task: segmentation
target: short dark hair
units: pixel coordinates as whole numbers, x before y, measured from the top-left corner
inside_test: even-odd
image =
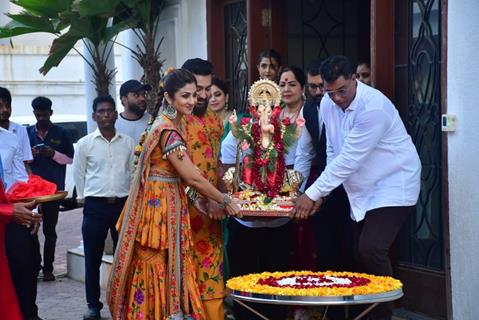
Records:
[[[112,95],[103,95],[99,96],[94,99],[92,107],[93,107],[93,112],[96,112],[97,110],[98,104],[103,103],[110,103],[116,110],[116,105],[115,100],[110,96]]]
[[[0,87],[0,100],[3,100],[6,104],[10,105],[11,103],[11,95],[8,89],[4,88],[5,87]]]
[[[258,65],[260,64],[262,59],[265,58],[271,58],[275,59],[278,64],[279,68],[282,64],[282,61],[280,53],[279,53],[273,49],[269,48],[270,49],[264,49],[264,50],[260,52],[258,59]]]
[[[346,79],[350,79],[354,71],[350,62],[347,57],[338,55],[340,56],[332,56],[328,58],[321,64],[320,69],[320,74],[324,81],[329,82],[333,82],[337,80],[341,75]]]
[[[312,76],[316,76],[320,74],[320,68],[321,64],[323,61],[323,59],[317,58],[310,62],[307,68],[307,74],[311,75]]]
[[[208,61],[200,58],[193,58],[185,61],[181,68],[189,71],[195,75],[199,75],[206,76],[211,75],[214,73],[214,69],[212,64]]]
[[[304,73],[302,69],[296,66],[290,66],[281,68],[279,74],[278,79],[280,79],[282,74],[289,71],[293,73],[296,79],[300,84],[302,88],[304,88],[306,81],[306,79]]]
[[[32,100],[31,104],[34,110],[51,110],[52,105],[52,101],[49,98],[41,96],[38,96]]]

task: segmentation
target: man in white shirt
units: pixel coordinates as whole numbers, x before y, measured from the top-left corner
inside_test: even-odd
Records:
[[[316,267],[320,270],[353,270],[352,222],[349,216],[349,201],[341,184],[328,195],[328,201],[321,209],[321,214],[315,215],[307,222],[314,230],[314,238],[316,242]],[[302,192],[314,182],[324,169],[326,165],[326,138],[325,127],[320,112],[320,104],[324,94],[324,82],[319,73],[322,60],[316,59],[311,61],[307,69],[307,79],[308,97],[303,108],[302,113],[305,122],[305,126],[302,131],[298,143],[294,165],[294,169],[302,173],[305,180],[301,188]],[[339,312],[331,309],[330,312],[344,313],[343,308],[338,308]]]
[[[128,80],[122,84],[119,90],[121,102],[124,107],[124,111],[121,112],[115,126],[118,131],[119,132],[129,136],[134,140],[135,144],[139,144],[139,138],[146,128],[150,119],[150,115],[146,112],[146,92],[152,89],[150,85],[145,85],[136,80]]]
[[[33,160],[32,150],[31,149],[27,131],[25,127],[17,123],[9,121],[12,112],[11,103],[11,95],[8,89],[0,87],[0,126],[16,135],[19,141],[20,148],[22,149],[22,155],[25,166],[27,172],[31,171],[27,163]]]
[[[100,300],[99,270],[101,263],[105,240],[109,229],[116,246],[118,235],[115,226],[129,192],[130,183],[134,168],[133,162],[135,145],[132,138],[115,130],[115,123],[118,116],[113,98],[109,96],[100,96],[93,101],[93,120],[97,123],[98,129],[94,132],[80,139],[77,144],[73,165],[73,173],[79,201],[84,200],[84,212],[82,227],[82,231],[85,259],[85,280],[88,309],[84,315],[84,319],[100,319],[100,311],[103,306]]]
[[[390,100],[377,90],[356,80],[351,64],[345,56],[333,56],[323,62],[320,69],[326,94],[321,103],[320,111],[326,127],[327,145],[327,164],[325,169],[317,180],[297,200],[295,210],[296,217],[305,218],[314,213],[325,197],[336,187],[343,184],[350,201],[352,219],[358,222],[364,220],[362,228],[358,234],[357,242],[359,258],[365,272],[380,275],[392,275],[392,269],[388,254],[390,247],[408,216],[414,212],[420,189],[421,163],[415,147],[403,124],[398,112]],[[391,319],[392,306],[389,305],[373,310],[372,319]]]
[[[18,139],[16,135],[12,133],[1,127],[0,128],[0,154],[3,160],[3,165],[5,184],[5,189],[7,190],[16,182],[25,182],[29,179],[23,162],[23,153]]]

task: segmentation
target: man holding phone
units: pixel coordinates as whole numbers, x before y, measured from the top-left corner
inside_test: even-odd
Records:
[[[74,151],[71,135],[68,131],[61,127],[53,124],[50,120],[52,113],[52,101],[45,97],[36,97],[32,102],[33,112],[37,120],[36,124],[28,127],[27,129],[34,158],[30,165],[33,173],[57,185],[57,190],[64,190],[65,186],[65,181],[66,165],[72,163]],[[40,210],[43,216],[43,232],[45,237],[43,261],[43,281],[54,281],[53,269],[53,265],[57,235],[55,230],[58,219],[59,209],[59,202],[50,202],[41,205]]]

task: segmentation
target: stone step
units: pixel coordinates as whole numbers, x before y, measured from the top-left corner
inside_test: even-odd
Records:
[[[67,250],[67,271],[68,277],[75,280],[85,282],[85,271],[84,254],[83,247],[79,245],[79,247]],[[104,254],[102,258],[102,263],[100,269],[100,285],[102,288],[106,288],[113,258],[113,256],[111,255]]]

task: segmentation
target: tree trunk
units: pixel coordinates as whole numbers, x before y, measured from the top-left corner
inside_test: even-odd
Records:
[[[158,109],[160,101],[158,99],[159,86],[161,78],[161,70],[162,64],[159,60],[159,56],[157,56],[155,48],[156,47],[155,43],[154,34],[155,33],[149,32],[145,34],[145,51],[143,55],[142,59],[140,59],[140,64],[144,70],[144,81],[152,87],[152,90],[148,93],[147,98],[147,109],[150,114],[154,114]]]

